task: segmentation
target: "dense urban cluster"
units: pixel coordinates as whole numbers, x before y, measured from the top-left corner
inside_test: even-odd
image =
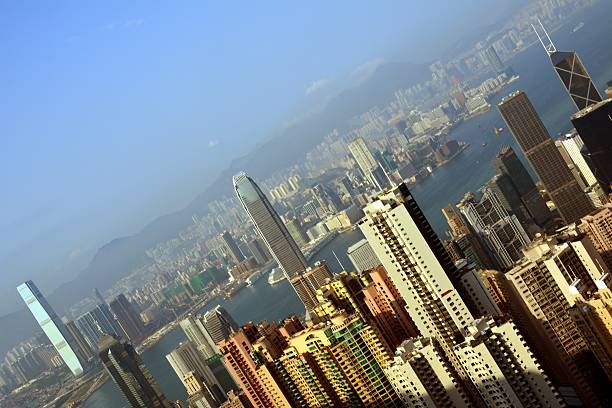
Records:
[[[576,11],[595,1],[545,0],[528,5],[492,37],[477,43],[470,52],[431,64],[431,80],[398,91],[389,106],[373,108],[353,120],[349,131],[332,130],[302,161],[259,183],[243,171],[232,178],[235,195],[209,202],[207,214],[193,216],[193,224],[174,239],[149,249],[150,266],[138,269],[102,294],[96,288],[61,319],[31,280],[16,288],[43,332],[11,349],[0,366],[0,402],[20,406],[78,406],[110,376],[132,407],[453,407],[464,406],[519,407],[610,406],[612,374],[612,207],[612,85],[601,94],[575,51],[557,51],[544,27],[555,27]],[[496,107],[538,181],[534,181],[513,147],[505,145],[490,162],[496,174],[477,191],[466,191],[463,198],[440,209],[449,226],[445,236],[439,238],[409,190],[470,147],[448,136],[455,126],[490,109],[492,98],[519,77],[503,62],[535,41],[540,41],[577,111],[570,119],[573,127],[554,141],[525,92],[511,92]],[[219,305],[200,315],[197,311],[220,295],[228,298],[265,276],[272,285],[286,279],[304,305],[305,315],[240,325]],[[187,339],[165,357],[188,394],[188,402],[168,400],[139,355],[178,325]],[[364,237],[346,251],[351,264],[334,274],[326,261],[309,262],[318,251],[342,231],[358,229]],[[494,135],[506,129],[486,129]]]

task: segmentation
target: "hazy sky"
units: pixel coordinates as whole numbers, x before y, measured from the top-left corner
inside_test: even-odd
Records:
[[[264,2],[205,2],[73,1],[1,2],[0,7],[0,84],[0,185],[2,189],[0,213],[0,295],[11,292],[21,280],[33,278],[45,292],[74,276],[100,245],[118,236],[134,233],[157,216],[186,206],[231,159],[240,155],[288,121],[322,105],[327,97],[350,84],[360,72],[359,66],[371,66],[373,61],[396,59],[419,62],[436,56],[435,46],[447,45],[459,35],[500,15],[502,1],[416,1],[358,2],[354,1]]]

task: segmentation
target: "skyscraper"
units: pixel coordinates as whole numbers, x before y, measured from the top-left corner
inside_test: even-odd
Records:
[[[190,341],[187,341],[182,343],[170,353],[166,355],[166,358],[180,380],[187,390],[189,384],[188,381],[189,374],[195,375],[197,379],[204,383],[205,387],[205,391],[211,394],[216,401],[224,401],[224,393],[221,385],[214,375],[210,368],[209,368],[203,355],[198,352],[198,351]]]
[[[532,26],[542,44],[550,58],[553,66],[560,79],[579,111],[603,100],[587,71],[576,52],[572,51],[558,51],[540,21],[539,26]]]
[[[239,327],[230,314],[221,306],[217,305],[215,308],[206,312],[202,318],[202,322],[206,330],[215,344],[217,344],[228,337],[232,333],[239,329]]]
[[[359,168],[365,177],[379,190],[381,190],[390,186],[389,180],[379,163],[372,154],[363,138],[359,137],[347,145],[349,150],[357,163]]]
[[[307,269],[308,265],[302,253],[288,231],[281,219],[259,187],[246,173],[240,173],[233,178],[235,191],[245,210],[273,256],[288,278],[302,273]]]
[[[494,255],[497,261],[498,267],[503,268],[511,267],[513,263],[522,257],[521,248],[531,242],[515,215],[508,215],[497,196],[490,188],[485,187],[481,198],[477,200],[473,194],[469,193],[458,203],[458,207],[472,226],[488,245],[490,250]]]
[[[565,223],[573,223],[593,210],[593,205],[569,170],[525,92],[517,91],[504,98],[498,106],[501,115],[535,171],[544,185]]]
[[[258,232],[266,244],[270,252],[284,272],[290,282],[301,281],[300,276],[306,272],[308,264],[303,254],[276,211],[258,186],[246,173],[242,172],[233,177],[234,187],[238,197]],[[297,294],[305,305],[309,304],[309,299],[300,297],[305,293],[298,291],[294,285]]]
[[[493,163],[497,173],[510,181],[511,187],[519,197],[520,204],[508,203],[513,207],[523,206],[528,215],[539,227],[544,227],[551,217],[551,213],[529,173],[518,157],[515,151],[508,145],[502,147],[496,156]],[[518,213],[522,213],[523,209],[515,209],[517,217],[521,218]],[[508,191],[504,195],[512,195]]]
[[[244,260],[245,258],[232,236],[228,231],[224,231],[219,237],[222,242],[226,252],[226,254],[230,256],[234,263],[238,264]]]
[[[265,245],[260,238],[255,238],[249,241],[247,245],[249,249],[255,258],[255,259],[259,265],[263,265],[270,260],[270,255]]]
[[[76,351],[78,346],[66,328],[61,320],[36,286],[32,281],[27,281],[17,287],[17,291],[33,315],[39,325],[66,365],[75,377],[83,374],[83,362],[79,358]]]
[[[143,323],[138,314],[134,309],[134,307],[124,294],[120,294],[115,299],[110,302],[109,306],[120,326],[133,343],[137,343],[145,337],[145,328]]]
[[[504,71],[504,66],[498,54],[493,45],[489,46],[484,52],[484,54],[489,65],[494,72],[498,74]]]
[[[555,389],[547,381],[546,375],[541,369],[533,370],[539,365],[514,327],[494,324],[495,330],[502,331],[507,339],[502,352],[494,348],[478,347],[469,337],[473,326],[478,325],[459,292],[460,283],[452,284],[460,278],[460,272],[451,261],[444,248],[405,184],[401,184],[392,190],[382,193],[364,208],[365,216],[359,225],[406,303],[406,309],[422,336],[435,338],[458,377],[462,379],[467,394],[475,401],[504,401],[502,406],[533,406],[534,394],[542,404],[548,398],[550,406],[561,406],[561,402],[557,400]],[[513,366],[515,360],[529,366],[531,370],[505,371]],[[475,356],[487,362],[475,372],[473,366]]]
[[[103,303],[98,305],[90,311],[82,315],[74,322],[92,349],[97,349],[97,345],[100,338],[105,334],[111,334],[120,337],[124,337],[127,335],[115,319],[107,304]]]
[[[572,116],[571,120],[586,147],[588,158],[592,165],[594,170],[595,176],[602,187],[608,194],[612,191],[612,143],[610,135],[612,135],[612,99],[609,99],[590,106],[578,112]]]
[[[128,343],[124,340],[119,340],[110,335],[105,335],[100,339],[99,346],[99,356],[103,363],[106,370],[130,404],[134,408],[171,408],[173,405],[169,402],[161,391],[158,385],[131,344]]]
[[[325,284],[327,280],[332,278],[333,274],[327,265],[325,261],[318,261],[313,267],[309,267],[304,273],[293,277],[290,280],[291,285],[293,286],[299,297],[305,305],[308,311],[316,306],[318,302],[316,296],[316,292],[321,286]]]
[[[189,315],[180,322],[180,326],[186,336],[202,355],[206,358],[210,358],[217,354],[218,350],[213,339],[206,328],[201,318]]]

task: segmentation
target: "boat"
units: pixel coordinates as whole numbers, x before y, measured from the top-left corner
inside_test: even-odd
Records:
[[[233,283],[224,292],[224,299],[228,300],[232,298],[235,294],[248,285],[247,284],[246,282],[241,280],[238,280]]]
[[[494,134],[497,135],[498,135],[503,132],[504,128],[502,127],[496,128],[498,127],[494,127],[493,130]]]
[[[487,145],[487,144],[485,141],[483,144],[482,142],[482,147],[488,146]]]
[[[574,33],[578,31],[583,28],[585,24],[583,23],[585,22],[580,22],[579,24],[575,26],[572,30],[572,33]]]
[[[268,282],[270,285],[274,285],[286,279],[286,277],[283,271],[280,267],[278,267],[273,269],[270,273],[268,277]]]

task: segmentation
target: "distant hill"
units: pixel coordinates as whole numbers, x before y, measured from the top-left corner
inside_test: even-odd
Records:
[[[287,128],[276,137],[257,147],[252,153],[233,161],[225,171],[184,209],[158,218],[134,235],[115,239],[99,249],[89,265],[73,280],[61,286],[46,298],[60,315],[71,305],[91,293],[92,288],[106,289],[138,267],[145,266],[149,261],[145,254],[146,249],[174,237],[192,222],[192,214],[202,215],[206,212],[208,202],[226,194],[232,194],[231,177],[240,170],[246,170],[257,179],[265,179],[275,171],[293,164],[319,143],[334,128],[345,126],[349,119],[368,110],[375,105],[386,105],[393,99],[395,91],[427,80],[430,76],[427,66],[400,62],[389,62],[379,66],[372,75],[357,86],[339,93],[319,112]],[[34,321],[27,310],[23,309],[0,318],[0,353],[4,353],[17,342],[30,336],[36,328]]]

